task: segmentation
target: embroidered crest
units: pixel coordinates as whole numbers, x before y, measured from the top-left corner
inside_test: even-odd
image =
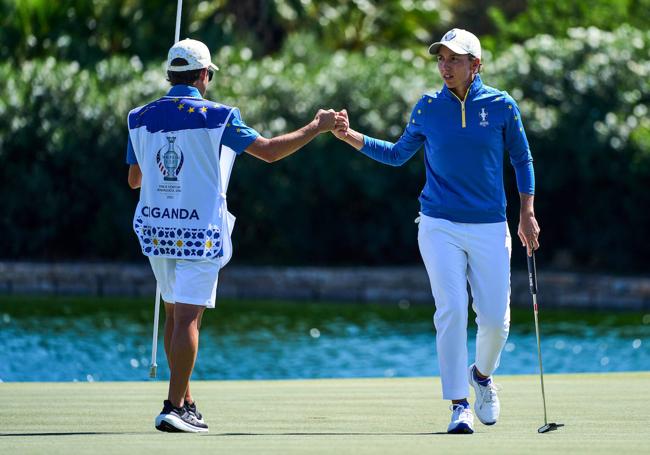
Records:
[[[488,120],[487,122],[488,114],[483,107],[479,113],[479,116],[481,120],[481,121],[479,124],[480,126],[485,127],[489,125],[489,124]]]

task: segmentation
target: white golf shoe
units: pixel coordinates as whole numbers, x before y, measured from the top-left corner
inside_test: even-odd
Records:
[[[461,404],[453,404],[449,407],[452,412],[451,421],[448,427],[447,433],[452,434],[471,434],[474,432],[473,425],[473,415],[471,409]]]
[[[488,378],[487,383],[483,384],[479,383],[474,373],[475,365],[470,366],[468,371],[469,383],[474,389],[476,398],[475,400],[474,409],[480,422],[486,425],[492,425],[496,423],[499,417],[500,411],[500,404],[497,392],[497,387],[493,382],[491,377]]]

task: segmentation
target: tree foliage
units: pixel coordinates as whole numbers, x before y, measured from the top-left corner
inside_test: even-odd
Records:
[[[451,27],[467,28],[481,37],[483,46],[490,51],[496,52],[512,43],[520,43],[541,33],[562,36],[568,28],[594,26],[603,30],[613,30],[626,23],[645,30],[650,22],[650,0],[583,0],[567,2],[552,0],[236,0],[184,0],[181,36],[198,38],[206,42],[213,50],[225,46],[248,49],[255,58],[278,52],[293,33],[313,35],[324,53],[340,49],[363,50],[369,46],[389,47],[419,51]],[[83,66],[117,55],[136,56],[145,62],[162,61],[173,39],[176,14],[176,2],[167,0],[0,0],[0,58],[19,62],[51,56],[56,58],[77,61]]]
[[[255,56],[267,55],[279,50],[293,32],[310,32],[315,36],[323,49],[363,49],[367,44],[410,47],[429,41],[440,20],[439,3],[433,0],[414,2],[410,0],[246,0],[230,1],[226,0],[192,1],[186,0],[183,7],[181,37],[191,37],[204,40],[213,50],[227,45],[250,49]],[[115,55],[136,56],[145,62],[162,60],[173,41],[176,15],[176,2],[164,0],[0,0],[0,58],[19,62],[48,56],[90,64]],[[436,35],[443,31],[438,27]]]
[[[555,250],[574,263],[600,268],[608,267],[623,270],[635,262],[642,267],[642,262],[635,259],[643,248],[645,233],[650,227],[648,212],[639,208],[650,206],[650,198],[645,188],[650,178],[650,151],[648,147],[650,90],[649,32],[623,26],[613,32],[602,31],[593,27],[570,29],[565,40],[542,35],[512,47],[495,61],[493,68],[496,83],[510,88],[515,97],[519,99],[536,155],[536,166],[540,182],[540,195],[537,199],[539,209],[545,216],[545,235]]]
[[[505,49],[485,67],[484,82],[508,91],[519,101],[535,159],[537,178],[537,212],[541,224],[544,253],[565,263],[622,271],[640,270],[650,249],[643,240],[650,227],[647,209],[650,203],[645,187],[650,179],[650,126],[647,113],[650,100],[650,33],[625,26],[611,32],[590,28],[572,29],[565,38],[542,35]],[[5,197],[0,223],[5,239],[5,258],[58,259],[92,258],[133,259],[140,255],[130,222],[137,195],[126,186],[126,114],[130,108],[162,95],[166,89],[162,66],[117,56],[86,67],[52,58],[32,60],[17,67],[11,62],[0,63],[0,190]],[[271,166],[246,155],[237,159],[229,193],[229,206],[239,216],[235,234],[236,260],[247,263],[340,264],[392,264],[417,262],[416,227],[412,222],[418,211],[417,196],[425,180],[421,152],[399,170],[371,161],[329,135],[323,135],[298,154]],[[411,51],[371,47],[363,51],[320,52],[320,43],[312,34],[292,35],[278,54],[257,60],[235,47],[224,47],[214,58],[222,67],[207,97],[240,107],[245,121],[267,135],[285,132],[307,123],[319,107],[348,108],[354,128],[382,139],[397,139],[414,102],[426,91],[441,87],[434,63]],[[505,165],[512,231],[516,229],[518,203],[510,164]]]
[[[486,9],[494,28],[488,31],[489,35],[486,39],[484,44],[494,50],[502,44],[515,42],[520,43],[539,34],[549,34],[555,36],[563,36],[568,29],[578,27],[595,27],[602,30],[612,31],[622,25],[627,24],[645,31],[650,23],[650,0],[599,0],[579,1],[527,0],[523,2],[516,2],[521,6],[518,12],[514,7],[511,0],[500,0],[493,2],[487,2]]]

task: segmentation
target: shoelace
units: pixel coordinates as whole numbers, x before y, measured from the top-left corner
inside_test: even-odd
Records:
[[[197,410],[196,404],[195,402],[191,404],[192,405],[186,403],[186,408],[190,413],[194,414],[199,421],[200,419],[201,421],[202,417],[201,413]]]
[[[200,423],[196,416],[192,413],[187,410],[188,409],[183,409],[183,411],[182,418],[189,421],[191,424],[196,425]]]
[[[468,419],[471,415],[471,411],[469,407],[465,407],[461,405],[457,404],[453,404],[449,406],[449,408],[454,414],[458,413],[458,417],[453,420],[459,420],[465,413],[465,419],[462,420]]]
[[[479,384],[484,391],[483,394],[483,401],[486,403],[492,403],[495,399],[497,395],[497,391],[501,390],[500,386],[491,381],[487,386],[483,386]]]

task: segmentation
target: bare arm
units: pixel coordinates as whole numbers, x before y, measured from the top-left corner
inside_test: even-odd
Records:
[[[142,175],[141,170],[138,164],[134,164],[129,166],[128,175],[128,184],[131,189],[136,189],[140,188],[142,179]]]
[[[518,235],[522,243],[522,246],[526,247],[528,255],[531,256],[533,250],[537,250],[540,246],[538,238],[539,237],[540,229],[534,213],[534,196],[530,194],[520,193],[520,220],[518,230]]]
[[[258,137],[246,150],[246,152],[266,162],[270,163],[284,158],[292,154],[308,143],[321,133],[333,130],[337,124],[334,110],[319,110],[314,119],[308,124],[296,131],[269,139]]]

